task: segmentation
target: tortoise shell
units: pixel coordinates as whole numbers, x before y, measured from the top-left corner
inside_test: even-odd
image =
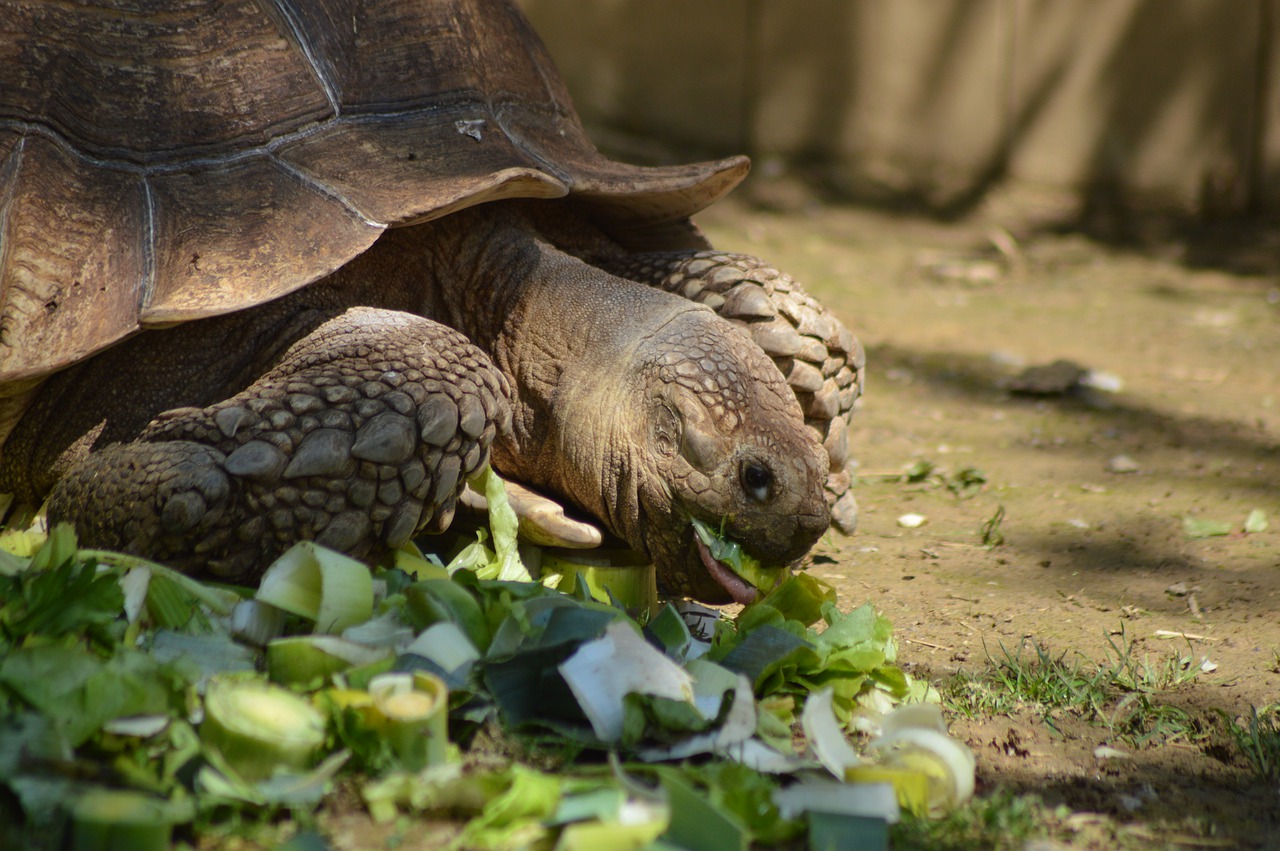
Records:
[[[42,376],[76,362],[138,331],[235,311],[273,299],[323,277],[368,248],[389,227],[413,224],[494,199],[576,197],[622,228],[680,221],[732,189],[748,168],[742,158],[679,167],[641,168],[609,161],[590,144],[545,48],[509,0],[114,0],[102,7],[15,0],[0,25],[0,355],[0,397],[21,393]]]

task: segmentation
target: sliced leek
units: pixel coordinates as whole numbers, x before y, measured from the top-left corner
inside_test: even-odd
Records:
[[[215,679],[210,682],[206,691],[204,719],[200,728],[201,739],[220,754],[224,761],[246,780],[253,781],[268,778],[280,768],[297,770],[309,767],[325,739],[325,715],[303,698],[283,688],[259,681],[243,679]]]
[[[872,742],[872,746],[883,754],[883,767],[916,774],[925,777],[928,791],[927,812],[934,816],[942,815],[968,800],[973,795],[975,783],[975,761],[972,751],[964,744],[942,732],[924,727],[909,727],[887,734]]]
[[[414,771],[443,763],[447,756],[448,695],[446,686],[439,678],[419,670],[413,673],[389,673],[380,675],[370,680],[368,692],[372,699],[374,725],[389,742],[393,751],[406,769]]]
[[[610,603],[616,600],[629,613],[643,621],[658,613],[660,606],[657,591],[655,565],[642,562],[636,554],[626,551],[599,550],[585,551],[547,551],[542,552],[542,582],[568,594],[580,593],[580,588],[600,602]]]
[[[310,542],[300,542],[288,550],[270,566],[264,574],[255,599],[315,622],[317,632],[339,633],[348,627],[370,620],[373,607],[372,577],[368,568],[358,561]]]
[[[240,602],[232,609],[230,628],[232,635],[245,642],[262,648],[283,632],[285,621],[284,612],[279,608],[255,599],[247,599]]]
[[[309,684],[353,667],[368,665],[392,656],[392,649],[372,647],[329,635],[309,635],[281,638],[271,641],[267,648],[267,667],[270,680],[284,684]]]
[[[81,796],[72,807],[72,839],[69,847],[74,851],[112,851],[116,849],[129,849],[133,851],[165,851],[169,848],[173,826],[173,819],[166,801],[139,792],[122,790],[95,789]]]

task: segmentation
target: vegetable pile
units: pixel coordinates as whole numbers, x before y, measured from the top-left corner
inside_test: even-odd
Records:
[[[811,576],[760,573],[760,597],[733,618],[689,602],[658,603],[651,567],[577,561],[517,544],[514,519],[495,474],[476,482],[489,500],[490,524],[446,564],[409,546],[375,569],[311,544],[299,544],[270,567],[257,589],[219,587],[133,557],[79,548],[69,527],[0,534],[0,791],[0,805],[21,815],[0,831],[0,846],[95,848],[167,848],[175,835],[191,839],[238,819],[310,813],[337,793],[358,800],[374,823],[409,816],[451,826],[439,848],[746,848],[749,844],[827,847],[832,837],[880,847],[901,806],[919,815],[942,813],[973,794],[973,755],[949,736],[928,688],[897,669],[891,625],[868,604],[842,613],[833,589]],[[855,735],[868,741],[862,756],[849,743]]]

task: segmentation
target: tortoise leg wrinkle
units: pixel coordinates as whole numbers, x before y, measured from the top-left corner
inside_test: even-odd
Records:
[[[466,480],[483,468],[496,433],[511,428],[507,382],[484,354],[451,328],[404,312],[353,307],[294,344],[271,370],[234,397],[205,408],[182,408],[161,413],[133,443],[106,446],[72,468],[52,492],[50,519],[73,521],[86,544],[121,549],[165,561],[193,574],[207,573],[235,580],[254,580],[276,555],[299,540],[310,540],[357,557],[376,557],[420,532],[447,528]]]
[[[854,533],[859,509],[852,488],[857,466],[849,451],[848,428],[855,403],[863,389],[865,352],[851,331],[789,276],[759,259],[746,255],[706,250],[694,251],[641,253],[612,257],[600,264],[611,273],[663,289],[709,306],[758,344],[782,372],[804,411],[807,425],[817,433],[831,461],[826,489],[834,527],[847,534]]]

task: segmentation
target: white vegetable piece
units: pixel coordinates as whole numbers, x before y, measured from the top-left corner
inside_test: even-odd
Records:
[[[605,743],[619,742],[623,729],[623,699],[627,694],[638,693],[694,703],[693,678],[682,668],[646,642],[631,623],[619,620],[610,624],[601,638],[584,644],[558,668],[587,716],[597,737]]]

